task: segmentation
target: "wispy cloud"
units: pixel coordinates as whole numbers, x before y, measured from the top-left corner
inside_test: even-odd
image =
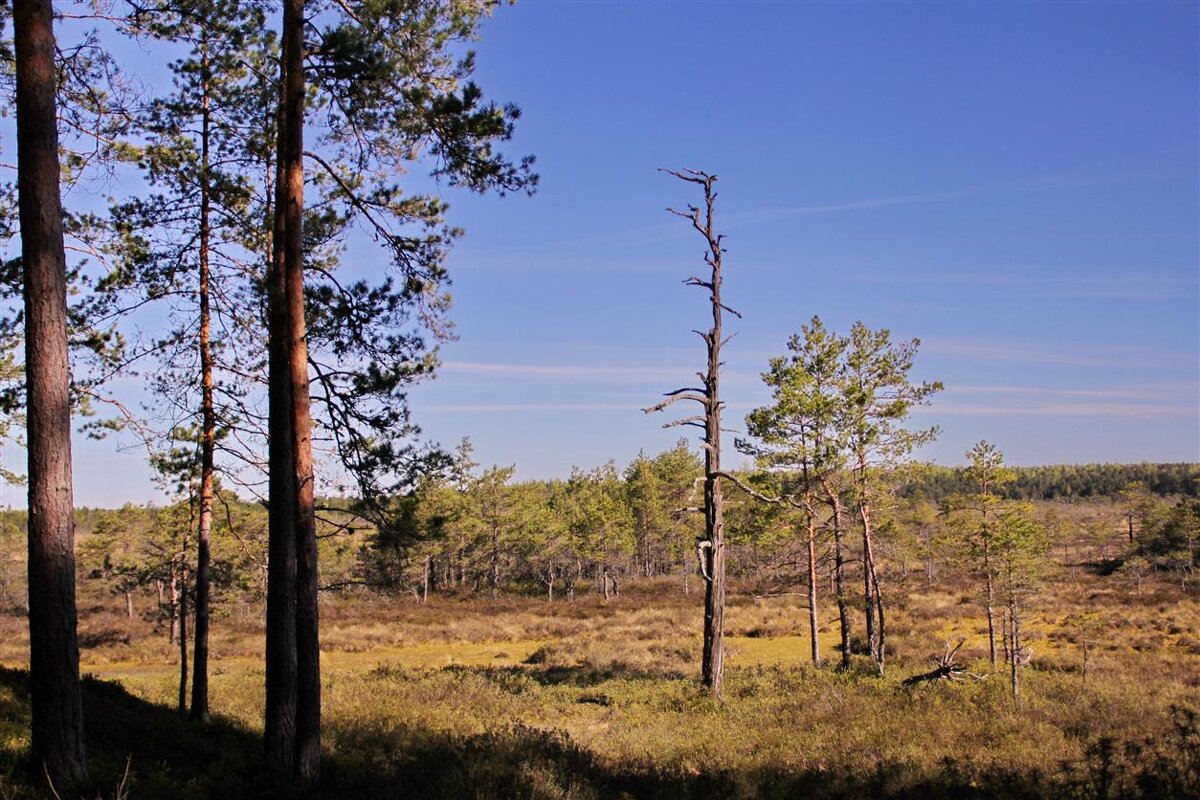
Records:
[[[1117,276],[1075,275],[1038,275],[998,272],[954,272],[918,273],[903,271],[884,273],[860,273],[851,277],[858,283],[890,285],[988,287],[1009,287],[1015,289],[1027,289],[1042,297],[1053,298],[1110,299],[1153,299],[1176,298],[1190,302],[1194,295],[1179,290],[1189,287],[1194,289],[1200,282],[1196,278],[1146,274],[1142,266],[1129,269],[1129,274]]]
[[[978,194],[984,190],[977,188],[958,190],[906,194],[829,203],[818,203],[761,208],[722,214],[722,229],[729,230],[745,225],[769,222],[807,215],[852,212],[953,200]],[[679,240],[694,235],[689,226],[669,222],[610,232],[603,235],[589,236],[544,243],[540,249],[563,250],[595,245],[624,247],[645,245]]]
[[[652,399],[646,403],[591,403],[569,402],[506,403],[429,405],[421,407],[422,412],[441,413],[464,413],[479,414],[502,413],[551,412],[642,412],[656,400]],[[752,409],[755,404],[748,402],[732,402],[724,404],[726,409]],[[650,414],[650,419],[666,422],[675,418],[669,412]]]
[[[1196,354],[1159,348],[1124,346],[1065,348],[1058,342],[1000,342],[985,340],[932,338],[923,341],[922,350],[924,354],[968,358],[980,361],[994,361],[1033,364],[1050,364],[1092,367],[1174,367],[1195,363]]]
[[[1197,399],[1196,382],[1174,382],[1092,388],[1066,388],[1006,385],[971,385],[947,387],[943,396],[962,399],[945,402],[935,399],[932,405],[917,410],[924,416],[950,415],[961,416],[984,416],[1103,417],[1148,420],[1189,418],[1200,419],[1200,404]]]
[[[640,366],[618,365],[490,363],[448,361],[439,368],[444,372],[523,378],[619,379],[637,378],[642,379],[660,378],[687,372],[686,368],[678,366]]]
[[[595,411],[638,411],[645,407],[637,404],[624,403],[497,403],[495,404],[456,404],[423,406],[422,412],[441,413],[507,413],[572,411],[572,412]]]
[[[919,408],[915,412],[927,417],[941,415],[970,416],[1030,416],[1087,418],[1100,417],[1147,420],[1162,419],[1196,419],[1198,409],[1194,406],[1158,404],[1114,403],[1064,403],[1042,403],[1026,405],[936,403],[932,406]]]
[[[681,240],[695,235],[688,225],[667,219],[665,213],[661,222],[525,245],[505,253],[499,253],[493,248],[483,251],[467,247],[456,248],[453,258],[458,266],[504,269],[647,270],[674,268],[668,260],[640,258],[627,252],[632,248]],[[1159,179],[1172,176],[1132,173],[1116,173],[1104,175],[1054,175],[935,191],[920,191],[844,200],[773,206],[721,213],[723,230],[811,215],[866,212],[883,209],[933,204],[1005,193],[1039,193]],[[600,254],[618,250],[622,255],[609,258]]]
[[[731,225],[766,222],[806,215],[869,210],[890,207],[932,203],[962,198],[979,194],[983,190],[976,188],[949,191],[918,193],[834,203],[787,206],[746,211],[724,215],[724,220]]]
[[[1174,391],[1160,386],[1154,386],[1087,389],[1055,388],[1028,386],[950,386],[945,389],[945,394],[1043,396],[1048,396],[1102,399],[1160,400],[1177,395],[1179,391]]]
[[[925,353],[953,356],[961,356],[976,359],[1012,362],[1057,364],[1087,366],[1112,366],[1115,360],[1097,355],[1056,351],[1048,346],[1007,344],[981,341],[932,339],[924,341],[922,348]]]
[[[625,383],[634,382],[673,382],[694,380],[697,364],[682,363],[657,365],[569,364],[552,364],[449,361],[443,363],[439,369],[445,373],[518,379],[615,382]],[[755,373],[723,368],[722,375],[726,382],[747,380],[758,381],[759,375]],[[690,354],[692,362],[696,361],[694,354]]]

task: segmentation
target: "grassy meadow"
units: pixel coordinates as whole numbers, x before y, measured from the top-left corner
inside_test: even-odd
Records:
[[[1057,560],[1027,617],[1032,654],[1019,704],[1010,697],[1007,674],[989,671],[985,620],[974,583],[950,572],[893,577],[889,597],[890,658],[885,678],[876,676],[867,655],[856,655],[850,671],[836,670],[836,610],[826,594],[821,612],[825,667],[811,666],[802,592],[757,596],[748,577],[735,582],[727,618],[727,687],[723,703],[705,696],[698,684],[702,597],[678,577],[627,581],[613,600],[583,591],[572,600],[528,596],[390,597],[358,590],[323,596],[324,745],[328,754],[319,793],[323,797],[518,797],[537,798],[670,797],[1102,798],[1195,796],[1200,789],[1200,604],[1195,585],[1153,575],[1138,579],[1105,570],[1094,541],[1054,550]],[[90,754],[96,798],[291,796],[259,759],[263,687],[261,605],[223,605],[214,622],[211,670],[212,724],[186,723],[175,711],[179,657],[162,627],[142,614],[127,618],[123,598],[82,579],[80,587],[80,633]],[[48,797],[28,771],[27,623],[17,608],[0,615],[0,799]],[[929,670],[948,643],[964,639],[961,680],[903,686],[902,679]]]

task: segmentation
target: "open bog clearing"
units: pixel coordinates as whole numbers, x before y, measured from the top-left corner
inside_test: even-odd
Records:
[[[971,597],[935,590],[914,591],[892,610],[894,652],[882,679],[865,655],[855,655],[850,671],[836,671],[836,617],[822,630],[825,667],[811,667],[804,609],[795,597],[757,598],[739,591],[730,607],[727,684],[723,703],[711,699],[697,683],[700,612],[697,594],[684,595],[678,581],[641,581],[609,602],[591,594],[552,603],[532,598],[415,601],[349,593],[324,603],[323,714],[328,763],[321,794],[334,797],[1075,797],[1168,796],[1196,782],[1200,740],[1195,714],[1200,683],[1200,608],[1193,594],[1166,580],[1141,588],[1080,569],[1061,572],[1028,623],[1033,650],[1021,703],[1013,703],[1005,674],[987,664],[985,621]],[[258,773],[264,676],[253,608],[232,613],[214,627],[211,691],[216,723],[206,726],[182,721],[173,710],[178,690],[178,658],[161,628],[120,616],[118,603],[97,596],[81,617],[84,665],[92,756],[115,792],[130,756],[129,796],[222,797],[278,791]],[[10,763],[27,744],[24,677],[6,670],[0,688],[5,756]],[[960,679],[905,687],[902,679],[930,670],[949,639],[965,638]],[[4,664],[22,667],[23,619],[3,617]],[[1086,677],[1078,620],[1086,608],[1090,638]]]

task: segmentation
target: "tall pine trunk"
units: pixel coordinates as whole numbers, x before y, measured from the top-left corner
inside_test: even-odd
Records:
[[[213,358],[211,350],[210,265],[211,214],[210,151],[209,65],[207,47],[207,27],[202,31],[202,68],[200,195],[200,213],[198,251],[199,265],[198,288],[200,309],[199,350],[201,369],[201,462],[195,598],[194,655],[191,713],[192,719],[207,720],[209,716],[208,687],[208,648],[210,609],[210,541],[213,511],[215,426]]]
[[[1019,619],[1019,606],[1015,591],[1010,589],[1008,601],[1009,631],[1008,640],[1011,694],[1015,701],[1019,701],[1020,691],[1020,675],[1022,646]]]
[[[843,529],[843,505],[835,487],[825,483],[823,487],[827,495],[832,511],[832,525],[834,540],[834,592],[839,615],[839,629],[841,656],[841,669],[848,669],[850,665],[851,650],[850,646],[851,624],[850,611],[846,588],[845,573],[845,549]]]
[[[179,631],[179,615],[178,611],[180,603],[179,582],[175,564],[172,562],[170,568],[169,594],[170,604],[169,644],[173,646],[178,643]]]
[[[320,691],[318,579],[308,361],[305,320],[302,234],[303,212],[303,139],[305,83],[303,57],[304,0],[286,0],[283,7],[278,163],[272,268],[269,291],[270,359],[270,534],[273,561],[276,551],[285,562],[279,566],[274,584],[277,606],[273,615],[269,595],[268,626],[276,628],[268,643],[268,653],[275,649],[275,665],[268,664],[267,756],[307,784],[318,780],[320,765]]]
[[[499,593],[500,573],[499,550],[499,528],[496,522],[492,521],[490,544],[491,544],[490,561],[489,582],[491,589],[491,596],[496,599]]]
[[[15,50],[19,212],[24,281],[28,475],[28,570],[32,747],[35,758],[61,796],[74,795],[87,779],[76,623],[73,504],[65,258],[59,185],[55,50],[50,0],[13,0],[13,17]]]
[[[298,691],[296,628],[296,585],[297,563],[295,464],[290,371],[290,313],[287,294],[288,218],[293,211],[298,219],[302,201],[289,193],[288,125],[295,124],[288,75],[291,62],[288,39],[295,0],[284,4],[284,41],[281,63],[281,95],[278,109],[275,196],[271,262],[268,277],[269,522],[267,614],[266,627],[266,687],[264,733],[266,756],[281,772],[290,775],[294,772]]]
[[[880,676],[884,674],[885,652],[885,621],[883,601],[879,584],[875,561],[873,529],[869,503],[866,499],[866,485],[861,487],[862,494],[859,505],[859,513],[862,525],[863,538],[864,587],[866,610],[867,631],[870,652]]]
[[[819,635],[819,623],[817,607],[817,577],[816,554],[816,516],[811,493],[806,500],[807,534],[807,566],[808,582],[807,593],[808,597],[811,652],[811,659],[814,665],[820,667],[821,661]]]
[[[187,621],[188,607],[187,598],[188,592],[186,570],[186,545],[178,560],[179,584],[180,588],[177,607],[178,623],[178,637],[177,642],[180,654],[180,664],[177,704],[179,715],[187,715],[188,661],[188,638]]]
[[[984,546],[985,592],[985,604],[989,641],[989,654],[991,668],[995,669],[997,662],[997,647],[996,643],[994,597],[995,592],[990,553],[990,546],[986,540]]]

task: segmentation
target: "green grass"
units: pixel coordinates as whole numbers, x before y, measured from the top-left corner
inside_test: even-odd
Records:
[[[528,599],[411,601],[364,595],[330,598],[322,607],[325,769],[319,793],[324,798],[397,797],[558,798],[681,797],[1079,798],[1184,797],[1200,794],[1200,727],[1195,722],[1200,674],[1195,648],[1200,609],[1193,594],[1165,581],[1139,594],[1109,579],[1079,571],[1059,575],[1028,622],[1035,652],[1020,705],[1012,702],[1004,675],[903,689],[901,679],[925,669],[947,640],[967,636],[966,663],[973,673],[987,673],[981,614],[969,594],[915,588],[893,601],[890,619],[894,655],[886,678],[875,677],[861,656],[849,672],[837,672],[833,624],[823,631],[824,668],[809,666],[804,610],[791,598],[759,599],[736,593],[730,606],[728,676],[724,702],[715,702],[697,687],[701,599],[670,582],[633,583],[614,603],[583,595],[574,603]],[[295,793],[259,760],[263,681],[260,620],[252,608],[237,608],[216,625],[211,690],[216,722],[205,726],[183,721],[171,708],[176,695],[177,657],[149,622],[122,619],[118,599],[87,593],[81,601],[87,723],[95,797],[159,798],[287,797]],[[0,671],[0,799],[44,797],[30,764],[21,616],[0,616],[0,655],[11,667]],[[1087,612],[1093,641],[1088,677],[1082,676],[1080,614]]]

